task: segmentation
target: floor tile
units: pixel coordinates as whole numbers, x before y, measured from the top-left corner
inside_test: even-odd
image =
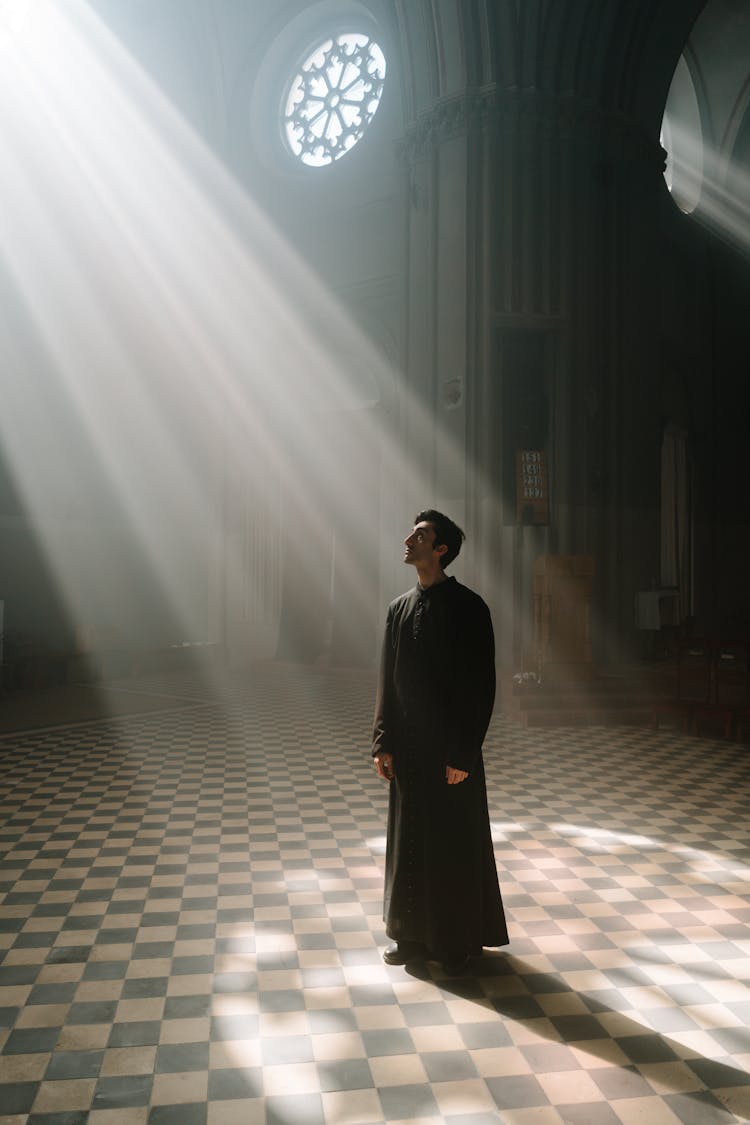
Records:
[[[194,673],[128,680],[127,690],[161,695],[162,713],[1,738],[0,761],[8,786],[0,791],[0,1107],[10,1125],[367,1125],[410,1121],[518,1125],[718,1125],[750,1118],[750,951],[747,936],[745,808],[750,792],[746,753],[731,744],[636,728],[525,730],[495,716],[485,746],[489,803],[499,874],[511,927],[511,947],[476,958],[463,978],[448,980],[432,962],[403,969],[383,965],[382,872],[387,792],[373,776],[366,749],[373,693],[372,674],[277,665],[228,681],[221,700]],[[310,749],[341,764],[333,776],[310,773]]]

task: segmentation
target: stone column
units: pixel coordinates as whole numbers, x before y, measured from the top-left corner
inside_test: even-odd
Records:
[[[588,554],[596,560],[592,621],[595,660],[627,658],[633,638],[632,599],[657,559],[658,429],[654,336],[655,280],[647,267],[654,231],[661,156],[622,119],[565,96],[487,87],[441,99],[410,128],[402,148],[410,184],[408,389],[433,422],[412,428],[413,449],[435,500],[465,519],[471,536],[462,573],[481,587],[495,614],[500,664],[520,668],[532,646],[532,573],[535,558],[546,553]],[[519,526],[515,509],[515,450],[529,444],[547,450],[551,492],[549,527]]]

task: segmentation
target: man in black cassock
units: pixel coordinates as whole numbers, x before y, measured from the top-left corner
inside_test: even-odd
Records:
[[[384,905],[385,932],[393,941],[382,954],[387,964],[403,964],[416,957],[435,958],[454,976],[484,947],[508,944],[508,935],[497,876],[489,822],[482,744],[492,713],[495,689],[494,640],[490,611],[480,596],[444,573],[459,551],[464,533],[442,513],[427,509],[416,516],[414,529],[405,540],[404,562],[416,566],[418,585],[392,602],[388,609],[376,706],[372,754],[378,774],[390,783]]]

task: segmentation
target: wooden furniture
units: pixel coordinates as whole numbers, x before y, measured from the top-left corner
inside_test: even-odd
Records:
[[[739,712],[736,718],[736,738],[741,741],[745,738],[746,729],[750,729],[750,707]]]
[[[654,705],[652,709],[652,727],[659,727],[659,716],[671,714],[679,717],[683,732],[698,734],[707,723],[720,724],[724,737],[730,738],[735,727],[739,737],[750,706],[750,643],[743,641],[713,641],[700,638],[687,638],[679,643],[677,653],[676,688],[674,697]]]
[[[750,704],[750,644],[744,641],[723,640],[715,642],[712,646],[711,689],[708,702],[695,706],[692,718],[692,729],[697,735],[701,726],[707,722],[721,722],[724,737],[731,737],[735,719],[739,730],[743,712]]]
[[[593,557],[578,555],[543,555],[535,560],[533,577],[534,633],[535,660],[539,681],[546,684],[590,679],[593,675],[591,643],[591,602],[594,568]]]
[[[712,644],[702,638],[685,638],[678,643],[676,658],[676,688],[674,698],[655,704],[652,710],[652,727],[658,728],[660,715],[678,716],[683,733],[689,733],[693,728],[693,709],[698,706],[709,707],[712,691]]]

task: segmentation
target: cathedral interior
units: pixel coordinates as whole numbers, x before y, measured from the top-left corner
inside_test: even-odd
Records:
[[[0,438],[0,1123],[48,1125],[356,1125],[419,1121],[463,1125],[709,1125],[750,1120],[750,911],[749,899],[750,523],[746,496],[750,330],[750,5],[736,0],[0,0],[0,327],[3,397]],[[369,760],[375,674],[387,603],[414,582],[401,550],[417,510],[445,510],[467,533],[452,574],[484,597],[494,622],[499,693],[485,747],[492,840],[512,939],[458,979],[383,965],[382,876],[387,795]]]

